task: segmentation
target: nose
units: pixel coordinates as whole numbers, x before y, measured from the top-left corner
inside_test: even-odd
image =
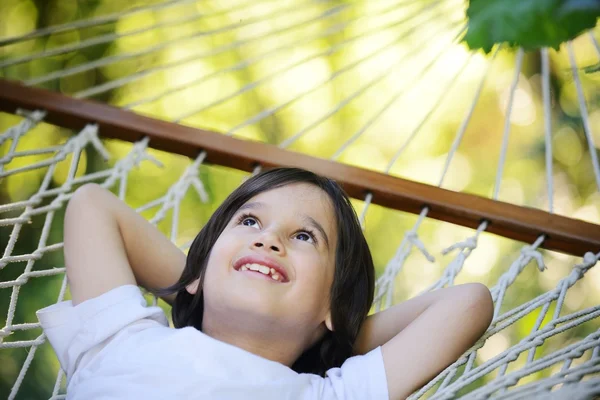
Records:
[[[259,237],[254,239],[251,246],[253,249],[257,249],[261,248],[270,252],[273,252],[279,255],[284,255],[285,249],[277,235],[272,233],[266,232]]]

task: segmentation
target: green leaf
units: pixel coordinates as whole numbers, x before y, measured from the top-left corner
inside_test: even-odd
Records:
[[[600,0],[470,0],[467,11],[468,23],[468,28],[464,39],[470,48],[483,50],[488,53],[495,44],[506,43],[512,46],[520,46],[527,50],[537,49],[543,47],[552,47],[558,49],[560,44],[577,36],[584,31],[594,27],[600,15]]]
[[[583,69],[585,73],[589,74],[593,73],[600,72],[600,63],[597,63],[597,64],[589,66],[588,66]]]

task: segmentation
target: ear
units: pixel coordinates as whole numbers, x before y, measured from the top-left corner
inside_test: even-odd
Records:
[[[193,282],[186,286],[186,290],[189,294],[193,295],[197,293],[198,288],[199,284],[199,279],[197,279],[193,281]]]
[[[324,320],[326,326],[329,331],[334,331],[332,322],[331,311],[329,311],[326,316],[325,321]]]

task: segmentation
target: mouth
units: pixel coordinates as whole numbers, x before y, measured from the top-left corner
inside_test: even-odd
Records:
[[[269,279],[275,282],[285,283],[289,281],[288,275],[285,269],[280,264],[273,260],[265,257],[253,256],[247,256],[241,258],[234,263],[234,270],[240,272],[244,272],[260,274]]]

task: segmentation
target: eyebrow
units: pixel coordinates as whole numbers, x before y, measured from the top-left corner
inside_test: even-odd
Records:
[[[248,209],[257,209],[264,208],[264,204],[260,202],[249,202],[251,203],[246,203],[240,207],[237,211],[238,212]]]

